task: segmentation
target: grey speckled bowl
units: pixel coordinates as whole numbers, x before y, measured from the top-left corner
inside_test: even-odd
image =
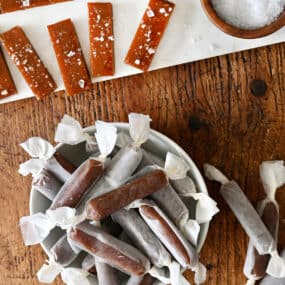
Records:
[[[188,174],[195,182],[198,192],[208,193],[203,177],[195,164],[186,152],[178,145],[173,141],[164,135],[151,129],[149,140],[142,146],[147,150],[152,152],[163,159],[164,159],[167,152],[169,151],[181,157],[189,164],[190,168]],[[80,165],[88,156],[85,152],[85,144],[84,143],[74,146],[59,144],[57,147],[58,151],[76,165]],[[49,207],[50,201],[48,200],[38,192],[32,189],[30,199],[30,213],[34,214],[41,211],[44,212]],[[61,235],[61,231],[59,229],[55,229],[41,245],[46,252],[50,251],[51,246],[56,242]],[[205,241],[208,231],[209,224],[208,223],[201,225],[197,248],[200,251]],[[128,123],[114,123],[117,127],[119,132],[123,131],[128,133]],[[92,134],[95,132],[95,126],[91,126],[85,129],[88,132]]]

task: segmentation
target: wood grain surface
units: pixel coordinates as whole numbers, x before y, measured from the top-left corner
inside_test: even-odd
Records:
[[[153,128],[165,134],[177,142],[189,153],[200,169],[206,161],[219,167],[230,177],[236,179],[254,204],[264,196],[259,178],[258,167],[263,160],[278,159],[285,159],[285,43],[282,44],[238,53],[122,79],[96,84],[92,92],[68,98],[62,93],[51,96],[39,102],[34,99],[20,101],[0,106],[0,169],[1,173],[0,210],[0,285],[31,285],[38,284],[36,273],[46,258],[40,246],[24,247],[18,225],[19,217],[29,214],[29,197],[31,177],[22,177],[17,172],[19,164],[29,158],[19,146],[20,143],[32,136],[40,136],[53,142],[56,125],[64,114],[72,115],[85,126],[93,124],[96,119],[111,121],[126,121],[128,112],[141,112],[151,115]],[[237,285],[244,284],[245,278],[242,272],[248,240],[243,230],[218,193],[218,185],[207,182],[210,194],[216,199],[221,210],[212,223],[205,245],[201,253],[201,259],[209,269],[206,285]],[[251,82],[257,78],[265,81],[268,89],[264,96],[253,96],[251,90]],[[285,188],[278,193],[278,200],[283,203],[281,210],[282,217],[285,218]],[[283,223],[280,233],[285,246],[285,227]],[[59,278],[54,284],[62,284]]]

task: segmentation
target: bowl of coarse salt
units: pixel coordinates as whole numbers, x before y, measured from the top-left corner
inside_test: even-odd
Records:
[[[226,33],[236,37],[250,39],[259,38],[273,33],[285,26],[285,0],[201,0],[201,3],[206,14],[211,21],[221,30]]]

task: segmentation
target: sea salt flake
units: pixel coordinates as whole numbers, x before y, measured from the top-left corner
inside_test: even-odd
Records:
[[[74,51],[70,51],[67,55],[69,57],[73,57],[76,53]]]
[[[165,8],[160,8],[159,11],[161,14],[167,13],[166,12]]]
[[[1,90],[1,95],[4,96],[8,95],[8,91],[6,89],[2,91]]]
[[[85,86],[85,81],[82,79],[81,78],[78,82],[78,83],[81,89],[82,87],[82,90]]]
[[[135,62],[136,65],[140,65],[140,60],[138,59],[136,59]]]
[[[148,51],[149,54],[154,54],[155,53],[155,49],[151,48],[149,48]]]
[[[149,18],[156,16],[155,15],[152,9],[148,8],[146,13]]]

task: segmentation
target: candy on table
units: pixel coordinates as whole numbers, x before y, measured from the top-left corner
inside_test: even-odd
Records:
[[[171,257],[170,255],[158,239],[149,228],[142,218],[140,216],[134,209],[126,210],[122,209],[112,215],[112,218],[115,222],[120,224],[126,234],[130,239],[134,245],[146,255],[154,265],[158,267],[169,266],[171,262]]]
[[[285,277],[283,278],[275,278],[269,275],[266,275],[260,282],[259,284],[262,285],[285,285]],[[285,260],[285,249],[283,249],[282,253],[281,251],[281,255]]]
[[[17,93],[17,89],[16,88],[13,80],[7,65],[6,61],[2,52],[1,47],[0,49],[0,99],[2,99],[15,94]]]
[[[38,176],[33,179],[32,185],[33,189],[34,189],[39,192],[48,199],[52,201],[55,197],[59,191],[63,184],[50,172],[44,169],[43,169]]]
[[[82,269],[83,269],[93,274],[96,274],[97,272],[95,264],[95,260],[94,256],[93,256],[89,254],[87,254],[83,260],[82,263]]]
[[[176,5],[166,0],[150,0],[150,1],[143,17],[140,23],[135,36],[125,59],[126,63],[142,70],[147,71],[155,54],[165,30],[166,30],[170,17]]]
[[[43,169],[50,172],[59,180],[64,183],[71,175],[75,171],[76,167],[62,156],[49,142],[39,137],[32,137],[19,145],[33,158],[21,164],[20,163],[19,173],[25,176],[29,174],[33,175],[34,179],[37,179]]]
[[[149,274],[147,274],[142,277],[135,276],[131,276],[128,280],[127,284],[125,285],[152,285],[154,282],[154,278]]]
[[[74,25],[70,19],[67,19],[48,26],[48,29],[58,63],[63,79],[67,95],[71,96],[91,89],[92,85],[86,64],[78,38],[76,32]]]
[[[271,234],[250,202],[241,189],[235,181],[229,181],[227,177],[216,168],[209,164],[205,164],[204,167],[206,177],[210,180],[216,181],[222,184],[220,192],[226,202],[227,203],[246,232],[257,251],[260,255],[270,254],[271,256],[266,272],[273,277],[281,278],[285,277],[285,260],[281,258],[278,254],[275,241]]]
[[[11,12],[24,9],[31,8],[44,5],[54,4],[56,3],[69,1],[71,0],[0,0],[0,14],[3,13]]]
[[[279,187],[283,186],[285,182],[285,169],[283,161],[265,161],[260,166],[260,174],[264,189],[266,194],[266,198],[261,201],[258,206],[257,211],[265,225],[268,229],[275,241],[277,241],[278,236],[279,214],[279,207],[275,199],[275,195],[276,191]],[[253,244],[250,240],[248,247],[245,264],[244,265],[244,273],[248,279],[248,284],[254,284],[256,280],[260,280],[264,277],[266,273],[266,269],[270,258],[269,254],[259,255]]]
[[[75,216],[76,210],[75,208],[90,189],[98,180],[103,174],[105,167],[104,163],[114,147],[116,142],[117,134],[116,128],[111,124],[98,121],[96,123],[96,131],[95,135],[101,154],[97,159],[92,157],[87,160],[75,171],[65,183],[53,200],[51,205],[44,215],[44,213],[39,213],[29,216],[22,217],[20,220],[20,225],[25,243],[26,244],[35,244],[44,240],[52,229],[56,226],[66,229],[75,225],[85,218],[80,216]]]
[[[79,225],[74,229],[69,232],[70,238],[74,244],[74,245],[92,255],[97,258],[101,261],[107,263],[112,266],[119,269],[124,272],[130,274],[140,276],[144,274],[149,270],[150,266],[149,260],[141,253],[135,248],[114,237],[103,231],[101,227],[96,227],[86,223],[84,223]]]
[[[88,3],[89,19],[89,31],[90,49],[91,69],[91,73],[93,77],[106,76],[110,76],[114,75],[115,71],[114,48],[113,18],[112,3]]]
[[[77,210],[77,214],[82,214],[85,210],[86,203],[91,199],[102,195],[111,191],[122,184],[122,182],[129,178],[137,168],[142,158],[142,152],[141,145],[149,138],[150,124],[150,117],[145,115],[132,113],[129,116],[130,134],[132,138],[132,143],[125,146],[120,149],[109,162],[106,170],[104,176],[100,180],[96,186],[91,189],[81,202]]]
[[[18,68],[24,78],[36,97],[39,100],[53,93],[56,88],[56,84],[34,49],[32,45],[22,29],[18,25],[10,30],[0,35],[0,39],[5,49]]]
[[[112,267],[110,266],[106,263],[100,261],[99,259],[95,258],[95,262],[97,273],[98,283],[101,285],[119,285],[120,283],[116,274],[116,270]]]

